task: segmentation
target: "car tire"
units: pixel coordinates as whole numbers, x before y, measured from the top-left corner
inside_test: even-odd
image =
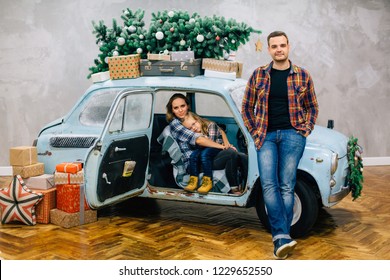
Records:
[[[294,214],[290,232],[291,238],[296,238],[304,236],[310,231],[316,221],[318,217],[319,205],[317,198],[313,189],[302,179],[298,178],[296,184],[295,188],[294,207]],[[256,211],[260,221],[267,230],[270,231],[270,226],[264,201],[261,189],[259,191],[259,196],[256,205]]]

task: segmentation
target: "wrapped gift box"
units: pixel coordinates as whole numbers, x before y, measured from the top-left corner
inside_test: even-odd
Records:
[[[82,170],[83,167],[81,162],[65,162],[56,165],[56,171],[59,172],[75,174],[81,170]]]
[[[240,62],[223,60],[209,58],[205,58],[202,62],[202,68],[205,69],[222,72],[234,72],[236,73],[236,77],[238,78],[242,76],[243,65],[244,64]]]
[[[10,148],[9,155],[10,166],[22,166],[31,165],[37,163],[37,148],[33,146],[17,146],[19,147],[14,147]]]
[[[111,57],[108,59],[110,78],[114,80],[115,79],[119,79],[136,78],[140,76],[140,57],[137,53],[137,55],[131,55]]]
[[[171,60],[171,55],[167,54],[156,54],[148,53],[147,55],[147,59],[150,60],[163,60],[167,61]]]
[[[57,193],[56,197],[57,209],[61,210],[65,212],[72,213],[79,212],[80,210],[80,185],[78,184],[66,184],[62,185],[56,185]],[[84,207],[85,211],[90,209],[86,201],[85,196],[84,197]]]
[[[57,172],[57,170],[54,174],[54,183],[55,185],[66,184],[82,184],[84,181],[84,170],[82,170],[74,174],[69,173]]]
[[[215,71],[207,69],[205,69],[204,76],[207,77],[219,78],[224,79],[235,80],[236,78],[236,72],[225,72]]]
[[[201,59],[195,59],[191,61],[154,61],[143,59],[140,62],[141,76],[181,76],[192,77],[197,76],[202,74],[201,63]]]
[[[25,166],[12,166],[13,170],[13,176],[18,175],[19,175],[23,178],[27,178],[35,176],[43,175],[44,173],[44,163],[41,163],[39,162],[34,164]]]
[[[81,225],[81,224],[85,224],[92,223],[97,221],[97,211],[95,210],[90,210],[84,211],[83,216],[83,223],[80,222],[80,212],[73,213],[69,213],[62,211],[58,209],[52,209],[50,212],[50,221],[51,223],[65,228],[69,228]]]
[[[38,204],[35,209],[36,218],[36,222],[38,223],[47,224],[50,222],[50,210],[56,208],[56,188],[52,188],[47,190],[35,189],[31,189],[31,190],[44,195],[43,198]]]
[[[27,178],[24,181],[27,187],[34,189],[45,190],[49,189],[54,187],[54,178],[53,174],[42,174],[44,175],[35,176]]]
[[[195,59],[194,52],[192,51],[177,51],[175,52],[171,52],[171,60],[174,61],[188,61],[193,60]]]
[[[96,73],[91,75],[92,82],[95,83],[105,81],[110,79],[110,75],[109,71],[104,71],[106,72],[102,72]]]

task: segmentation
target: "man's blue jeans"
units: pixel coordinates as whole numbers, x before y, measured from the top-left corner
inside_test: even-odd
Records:
[[[297,168],[305,147],[306,142],[306,138],[300,134],[294,129],[288,129],[286,130],[279,130],[267,133],[265,140],[261,148],[257,151],[260,180],[262,187],[264,200],[267,211],[270,224],[273,241],[280,238],[290,238],[290,228],[293,216],[294,196],[294,190],[296,179]]]

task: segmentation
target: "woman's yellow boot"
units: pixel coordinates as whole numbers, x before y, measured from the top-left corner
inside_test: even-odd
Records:
[[[202,181],[202,183],[199,189],[198,188],[198,193],[202,194],[206,194],[211,190],[213,185],[211,177],[205,176],[203,176]]]
[[[196,176],[190,176],[190,179],[188,185],[183,189],[186,191],[191,192],[195,192],[198,187],[198,177]]]

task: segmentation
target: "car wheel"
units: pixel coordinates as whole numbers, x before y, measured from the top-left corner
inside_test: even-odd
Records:
[[[301,237],[305,235],[310,231],[317,219],[318,215],[318,211],[319,207],[317,199],[313,189],[303,180],[298,178],[295,188],[294,201],[294,213],[292,222],[290,235],[294,238]],[[256,211],[259,218],[261,222],[266,229],[270,231],[270,226],[268,218],[266,209],[263,198],[262,192],[260,189],[259,194],[259,198],[256,204]]]

